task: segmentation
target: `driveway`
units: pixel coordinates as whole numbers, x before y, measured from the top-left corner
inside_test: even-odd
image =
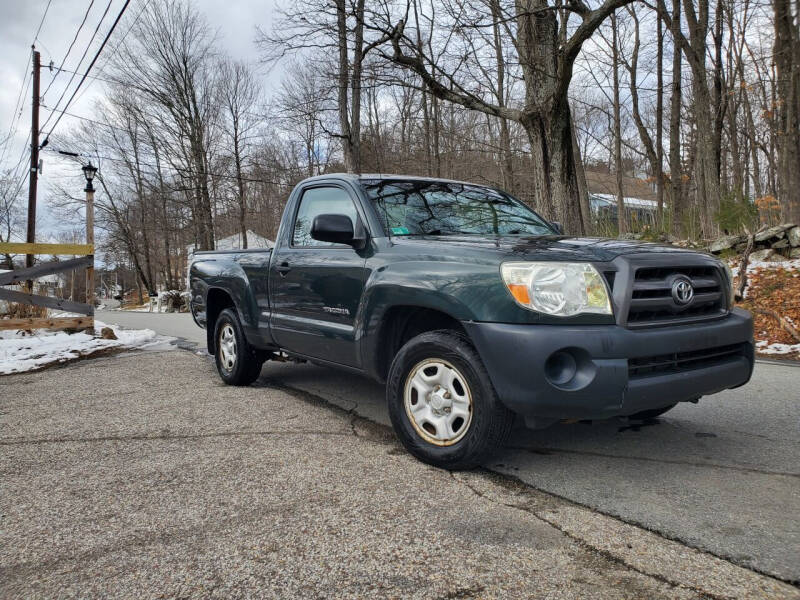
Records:
[[[405,453],[388,429],[331,406],[319,397],[278,387],[266,378],[248,389],[223,386],[207,358],[186,351],[138,352],[78,363],[41,372],[0,378],[0,508],[3,542],[0,546],[0,596],[4,598],[68,597],[227,598],[251,597],[286,598],[799,598],[798,589],[487,471],[453,474],[421,464]]]
[[[800,582],[800,372],[800,367],[758,363],[752,380],[747,386],[704,398],[697,404],[682,404],[653,423],[633,423],[623,419],[587,424],[557,425],[540,432],[516,428],[508,447],[487,469],[511,475],[535,489],[548,492],[656,532],[747,567],[789,581]],[[379,424],[389,424],[382,385],[330,369],[309,365],[266,363],[260,383],[306,391]],[[203,346],[206,334],[185,314],[122,313],[113,311],[99,314],[97,318],[131,327],[149,327],[167,335],[180,335]]]

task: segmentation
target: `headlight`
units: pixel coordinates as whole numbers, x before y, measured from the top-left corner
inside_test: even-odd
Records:
[[[526,308],[556,316],[569,316],[583,313],[612,314],[608,290],[602,275],[589,263],[539,262],[510,262],[502,264],[501,271],[504,282],[517,303]]]
[[[721,265],[723,266],[727,280],[729,285],[728,296],[728,303],[727,301],[728,310],[732,310],[735,300],[735,288],[733,275],[731,269],[727,263],[721,260]]]

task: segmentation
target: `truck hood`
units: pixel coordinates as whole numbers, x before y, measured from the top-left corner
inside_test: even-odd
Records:
[[[394,243],[421,245],[433,245],[466,252],[472,249],[482,254],[494,251],[505,259],[565,261],[608,262],[622,255],[649,253],[693,253],[697,251],[646,242],[598,238],[579,238],[555,235],[530,237],[510,236],[446,235],[448,236],[407,236],[391,238]]]

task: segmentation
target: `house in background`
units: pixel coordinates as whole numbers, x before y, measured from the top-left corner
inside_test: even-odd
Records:
[[[633,227],[648,225],[654,225],[658,214],[658,206],[656,194],[653,184],[643,179],[627,176],[623,176],[623,199],[629,224]],[[617,186],[616,175],[612,173],[590,170],[586,170],[586,177],[589,194],[590,207],[594,218],[599,221],[616,222],[618,213],[617,200]]]
[[[242,234],[239,232],[216,240],[215,245],[215,250],[233,250],[242,249]],[[261,248],[274,248],[274,241],[256,233],[248,229],[246,233],[248,245],[248,249]],[[195,250],[195,245],[191,244],[186,247],[186,255],[191,256]]]

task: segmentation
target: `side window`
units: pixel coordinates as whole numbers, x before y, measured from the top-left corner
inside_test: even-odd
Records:
[[[344,189],[337,187],[318,187],[304,191],[296,216],[292,240],[292,246],[319,247],[347,247],[346,245],[323,242],[311,238],[311,230],[315,216],[322,214],[341,214],[349,216],[355,227],[358,214],[354,204],[348,193]]]

